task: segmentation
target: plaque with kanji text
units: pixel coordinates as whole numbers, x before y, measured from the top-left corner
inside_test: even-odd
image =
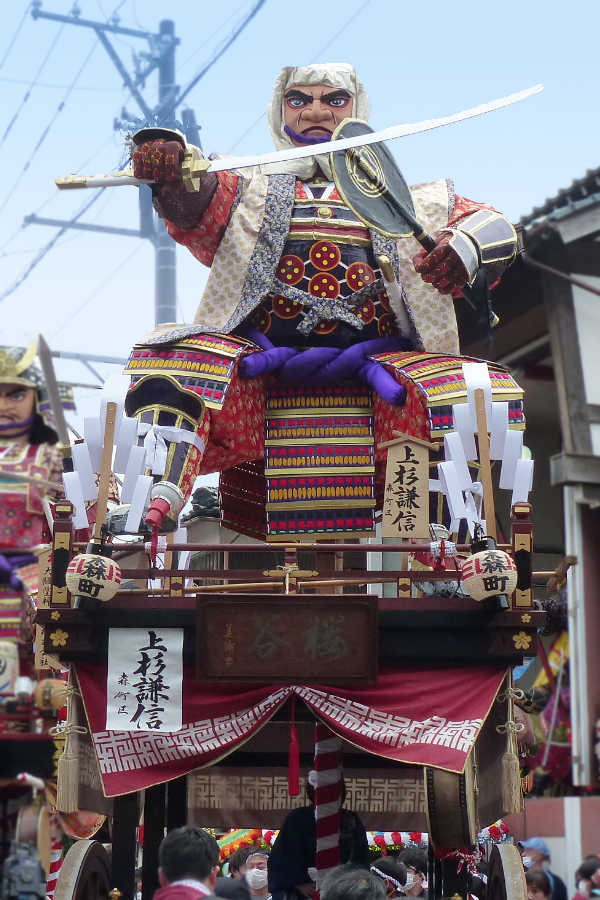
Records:
[[[382,538],[394,538],[400,541],[416,539],[429,539],[429,450],[438,446],[410,436],[403,436],[380,446],[387,447],[388,451],[386,467],[382,527]]]
[[[197,680],[202,681],[251,681],[307,684],[312,683],[332,684],[339,683],[371,684],[377,681],[378,633],[377,628],[377,598],[373,595],[307,595],[293,594],[276,596],[259,594],[222,596],[205,594],[197,597]]]

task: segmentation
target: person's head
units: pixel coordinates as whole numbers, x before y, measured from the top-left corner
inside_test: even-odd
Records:
[[[533,837],[525,841],[519,842],[519,849],[521,853],[523,865],[526,870],[544,869],[544,864],[548,864],[550,860],[550,852],[547,844],[541,837]]]
[[[0,439],[21,440],[34,444],[57,442],[58,436],[52,425],[47,399],[44,395],[44,380],[40,366],[36,358],[38,344],[32,344],[26,349],[15,347],[0,347]]]
[[[575,875],[575,879],[577,887],[580,892],[589,894],[593,888],[600,888],[600,859],[596,856],[591,856],[586,858],[580,866]]]
[[[13,383],[0,383],[0,437],[5,438],[22,437],[28,435],[32,424],[35,410],[36,393],[35,388]]]
[[[270,851],[261,849],[252,848],[246,860],[246,866],[245,879],[250,888],[251,893],[257,893],[262,891],[267,887],[268,879],[268,862]]]
[[[326,876],[320,891],[320,900],[386,900],[386,893],[383,881],[365,869],[349,864],[344,864],[336,868]]]
[[[244,847],[235,851],[229,859],[229,871],[232,878],[240,881],[244,879],[247,867],[246,862],[249,855],[254,849],[254,847]]]
[[[251,896],[250,889],[244,880],[218,876],[213,891],[216,896],[224,899],[222,900],[251,900]]]
[[[205,883],[209,888],[214,886],[218,870],[219,848],[215,839],[207,832],[195,826],[185,826],[170,832],[162,842],[159,849],[159,879],[162,886],[186,879],[191,879]]]
[[[405,895],[416,897],[421,895],[424,891],[427,878],[427,856],[425,852],[416,848],[408,848],[400,853],[398,859],[405,866],[407,874],[406,881],[403,891]]]
[[[350,65],[343,63],[314,64],[308,66],[286,67],[280,71],[267,112],[270,131],[276,148],[280,150],[328,141],[336,128],[344,119],[351,117],[367,121],[370,114],[370,106],[366,92],[358,75]],[[285,171],[303,179],[312,177],[320,169],[331,176],[327,155],[316,160],[305,158],[274,164],[263,169],[268,174]]]
[[[525,876],[527,887],[527,900],[550,900],[550,896],[552,892],[550,881],[546,873],[540,869],[535,869],[527,872]]]
[[[407,872],[405,865],[393,856],[386,856],[377,858],[370,866],[370,871],[376,876],[383,880],[386,887],[386,897],[391,898],[401,895],[406,882]]]

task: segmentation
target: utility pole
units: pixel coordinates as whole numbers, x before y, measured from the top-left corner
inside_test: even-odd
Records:
[[[175,22],[167,19],[160,22],[158,34],[120,27],[120,18],[115,14],[105,23],[83,19],[76,1],[68,16],[46,12],[41,9],[41,0],[32,0],[32,16],[93,29],[104,47],[149,124],[172,116],[176,107],[179,90],[175,75],[175,49],[180,40],[175,35]],[[155,248],[155,325],[177,320],[176,270],[176,244],[154,214],[150,186],[141,186],[139,190],[139,204],[140,224],[139,231],[80,223],[29,216],[25,218],[24,224],[48,225],[54,227],[73,227],[83,230],[149,239]],[[106,34],[119,34],[148,40],[150,50],[136,57],[136,73],[130,75]],[[158,70],[159,84],[159,95],[157,107],[153,110],[146,104],[140,89],[154,68]],[[192,109],[183,109],[181,115],[187,141],[200,147],[199,127]],[[145,66],[140,62],[141,58],[147,62]],[[123,111],[124,118],[130,117]]]
[[[156,231],[155,246],[155,314],[156,324],[177,321],[176,300],[176,245],[165,228],[160,226]],[[159,25],[160,35],[169,35],[171,39],[170,49],[163,54],[159,67],[159,107],[175,100],[177,89],[175,82],[175,47],[174,43],[175,23],[171,20],[162,20]]]

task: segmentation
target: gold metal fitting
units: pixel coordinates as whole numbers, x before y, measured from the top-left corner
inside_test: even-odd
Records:
[[[206,175],[210,167],[210,161],[205,159],[200,149],[194,145],[189,143],[184,153],[184,158],[181,167],[181,173],[184,186],[190,192],[195,192],[199,191],[201,178]]]

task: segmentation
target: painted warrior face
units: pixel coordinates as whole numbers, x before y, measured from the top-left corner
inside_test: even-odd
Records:
[[[354,102],[353,94],[344,89],[334,88],[328,85],[319,84],[315,85],[296,85],[286,91],[284,105],[286,131],[295,145],[300,146],[307,143],[307,139],[329,139],[337,126],[343,120],[353,116]],[[305,140],[297,139],[296,135],[302,136]]]
[[[0,384],[0,437],[7,438],[21,436],[23,432],[23,424],[32,417],[35,407],[35,389],[17,384]]]

